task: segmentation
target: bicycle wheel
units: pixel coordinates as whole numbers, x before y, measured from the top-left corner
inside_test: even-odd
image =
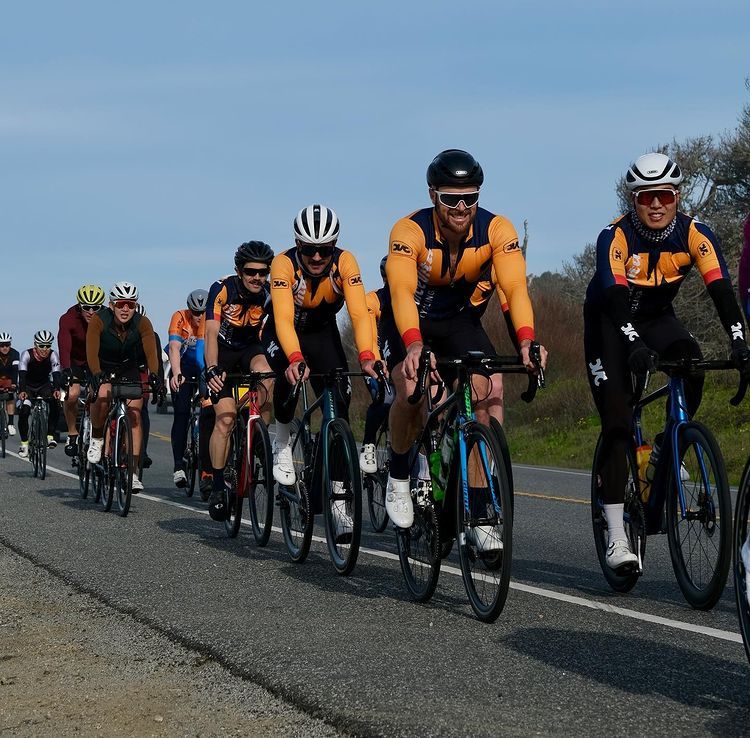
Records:
[[[192,497],[195,491],[196,479],[198,475],[199,458],[198,453],[198,422],[196,417],[192,414],[188,431],[188,437],[186,451],[184,456],[185,464],[185,470],[187,479],[186,492],[187,497]]]
[[[312,454],[312,441],[306,442],[306,434],[297,418],[292,423],[291,431],[293,439],[292,450],[296,481],[293,486],[277,485],[277,493],[283,537],[291,559],[295,564],[304,562],[309,552],[312,539],[314,516],[311,509],[310,491],[308,486]]]
[[[122,518],[128,515],[132,496],[132,483],[134,468],[134,463],[132,453],[132,431],[128,415],[124,414],[118,418],[114,440],[114,452],[112,457],[114,477],[114,485],[116,492],[119,514]]]
[[[39,408],[38,433],[38,462],[39,478],[43,480],[46,478],[47,456],[48,410],[47,404],[45,403]]]
[[[506,437],[502,426],[496,418],[490,416],[490,426],[496,435],[503,458],[505,462],[505,467],[508,479],[510,493],[513,513],[514,511],[514,484],[512,467],[509,449]]]
[[[748,533],[750,529],[750,458],[744,469],[737,497],[733,537],[733,546],[734,556],[733,573],[735,594],[741,632],[747,656],[750,662],[750,562],[747,557],[750,553],[750,541],[748,541]],[[743,561],[742,549],[747,541],[746,555]]]
[[[703,610],[711,609],[719,600],[726,584],[731,558],[732,525],[730,492],[725,468],[719,447],[709,430],[699,423],[691,422],[681,427],[678,438],[678,466],[685,503],[685,515],[683,519],[678,493],[680,482],[676,478],[674,467],[670,469],[666,503],[667,529],[670,553],[676,578],[685,598],[692,607]]]
[[[2,458],[6,458],[6,440],[8,436],[8,419],[5,404],[6,400],[2,399],[0,402],[0,445]]]
[[[367,498],[369,516],[371,525],[374,531],[379,533],[384,531],[388,523],[389,518],[385,506],[385,495],[389,470],[389,445],[388,430],[387,425],[380,429],[376,441],[376,451],[377,473],[363,475],[363,485]]]
[[[93,493],[95,503],[99,503],[101,500],[104,484],[102,467],[99,465],[89,465],[90,473],[91,486]]]
[[[245,463],[244,425],[239,417],[230,439],[230,448],[224,471],[225,484],[224,489],[224,502],[226,511],[225,524],[227,535],[231,538],[235,538],[238,534],[241,526],[243,497],[238,494],[240,487],[240,480],[244,478],[245,474],[243,467]]]
[[[512,556],[512,505],[505,463],[499,442],[491,428],[470,420],[461,430],[466,443],[468,478],[463,478],[467,470],[459,469],[456,499],[458,551],[463,581],[472,608],[479,619],[489,623],[496,620],[504,607],[509,587]],[[467,488],[467,498],[464,497],[464,481]],[[454,463],[458,463],[458,456],[454,454]]]
[[[111,509],[114,497],[114,472],[113,459],[114,437],[114,422],[108,418],[105,429],[103,452],[101,462],[102,469],[101,490],[100,501],[105,512]]]
[[[253,534],[258,545],[262,547],[267,545],[271,532],[273,522],[274,502],[273,488],[274,482],[272,471],[272,454],[269,433],[264,421],[260,418],[253,420],[251,443],[250,474],[246,476],[246,488]]]
[[[348,423],[342,418],[335,418],[328,424],[326,437],[328,460],[328,467],[324,471],[324,517],[327,545],[332,562],[337,572],[342,575],[349,575],[353,570],[357,561],[361,537],[362,499],[361,478],[356,443]]]
[[[78,437],[77,454],[78,468],[79,488],[82,499],[87,499],[91,483],[91,466],[88,462],[87,457],[87,453],[90,435],[90,420],[88,415],[84,411],[81,415],[78,430]]]
[[[28,449],[34,477],[38,477],[40,473],[39,438],[40,430],[40,422],[39,411],[34,405],[30,415]]]
[[[646,537],[645,514],[639,497],[638,470],[633,446],[628,446],[627,457],[627,475],[624,494],[624,526],[632,551],[640,553],[641,566],[617,571],[611,568],[606,562],[608,543],[608,528],[603,509],[603,501],[601,497],[601,477],[599,471],[602,464],[602,437],[600,434],[595,451],[591,477],[591,513],[595,547],[601,570],[610,587],[615,591],[624,593],[629,591],[634,587],[642,573],[642,563],[645,559]]]

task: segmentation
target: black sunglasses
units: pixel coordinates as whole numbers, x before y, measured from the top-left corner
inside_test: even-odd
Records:
[[[0,343],[0,348],[9,348],[11,345],[11,343]]]
[[[467,209],[476,205],[479,199],[479,191],[463,193],[448,193],[437,190],[435,190],[436,195],[439,202],[450,209],[456,209],[462,201]]]
[[[300,244],[298,247],[301,254],[307,257],[313,257],[317,252],[324,259],[332,256],[336,246],[313,244]]]
[[[250,277],[257,276],[261,276],[265,277],[269,275],[271,268],[265,267],[263,268],[243,268],[242,270],[243,274]]]

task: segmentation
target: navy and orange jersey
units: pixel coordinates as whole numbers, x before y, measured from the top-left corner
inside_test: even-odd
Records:
[[[329,267],[321,276],[313,277],[304,271],[299,261],[296,247],[275,256],[272,262],[270,278],[275,329],[281,347],[290,363],[302,359],[298,335],[318,329],[322,326],[335,321],[335,317],[345,302],[350,316],[360,361],[374,358],[372,347],[373,343],[362,278],[356,259],[351,252],[336,248]]]
[[[630,288],[630,311],[633,316],[647,316],[659,314],[672,303],[682,283],[693,265],[697,266],[706,286],[720,279],[729,280],[729,273],[721,251],[719,240],[706,225],[682,212],[677,212],[674,230],[664,241],[654,244],[639,236],[628,214],[621,216],[599,234],[596,246],[596,271],[587,288],[586,303],[595,305],[604,302],[604,292],[615,284]]]
[[[229,348],[245,348],[258,340],[261,325],[271,309],[270,293],[267,283],[259,293],[248,292],[237,275],[229,275],[214,282],[209,290],[206,314],[206,320],[213,320],[219,322],[218,342]]]
[[[202,368],[204,364],[204,349],[205,313],[200,316],[197,329],[193,329],[192,313],[188,308],[174,312],[168,330],[168,340],[180,342],[180,358],[188,364]]]
[[[525,263],[514,226],[504,217],[479,207],[469,233],[459,248],[455,266],[451,269],[449,245],[443,241],[434,208],[425,208],[397,221],[391,232],[386,271],[396,324],[406,346],[422,339],[418,324],[421,318],[447,319],[455,316],[468,305],[477,284],[490,266],[494,266],[500,288],[505,293],[519,341],[534,338],[533,312],[527,289]]]
[[[387,285],[380,288],[381,289],[371,291],[366,294],[366,303],[371,326],[373,340],[372,347],[372,352],[377,360],[381,360],[382,356],[379,348],[378,331],[378,325],[384,308],[390,301],[390,296]]]

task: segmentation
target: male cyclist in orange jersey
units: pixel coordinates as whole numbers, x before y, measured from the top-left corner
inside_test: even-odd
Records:
[[[339,221],[334,211],[322,205],[314,204],[300,210],[294,222],[295,247],[275,257],[271,266],[271,293],[274,313],[264,329],[263,340],[270,363],[275,371],[286,374],[276,382],[274,393],[274,408],[276,420],[273,474],[279,484],[292,485],[296,479],[290,444],[290,427],[295,408],[288,400],[292,387],[302,375],[300,367],[304,361],[306,367],[304,375],[348,367],[335,316],[345,303],[349,312],[361,368],[368,375],[375,377],[371,327],[366,304],[364,287],[357,261],[351,252],[338,248]],[[338,415],[347,419],[352,386],[348,380],[341,380],[333,391]],[[340,500],[334,511],[337,529],[343,531],[351,528],[344,500]],[[315,377],[311,382],[317,395],[323,391],[322,379]]]
[[[391,232],[386,270],[391,297],[391,307],[385,310],[381,319],[382,346],[396,390],[396,398],[390,411],[391,459],[386,501],[388,515],[397,527],[409,528],[413,521],[413,506],[410,491],[409,453],[423,425],[423,404],[410,405],[407,400],[414,390],[423,346],[427,345],[440,356],[457,357],[468,351],[480,351],[489,356],[495,355],[495,350],[483,329],[466,308],[478,283],[489,266],[494,265],[499,286],[506,296],[523,363],[530,372],[536,369],[529,353],[534,336],[533,312],[527,290],[525,263],[513,225],[505,218],[478,207],[479,193],[484,177],[481,166],[467,151],[451,149],[438,154],[427,169],[427,180],[432,207],[419,210],[397,222]],[[489,380],[475,374],[473,385],[477,397],[486,399],[476,402],[475,412],[478,422],[488,423]],[[443,376],[449,383],[455,377]]]

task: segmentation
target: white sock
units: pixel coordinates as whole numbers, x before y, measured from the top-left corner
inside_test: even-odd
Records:
[[[282,423],[277,420],[275,424],[276,436],[276,443],[278,447],[283,447],[289,445],[291,423]]]
[[[604,504],[603,509],[609,532],[608,542],[610,543],[615,540],[628,540],[625,533],[623,517],[624,513],[624,503],[619,504]]]

